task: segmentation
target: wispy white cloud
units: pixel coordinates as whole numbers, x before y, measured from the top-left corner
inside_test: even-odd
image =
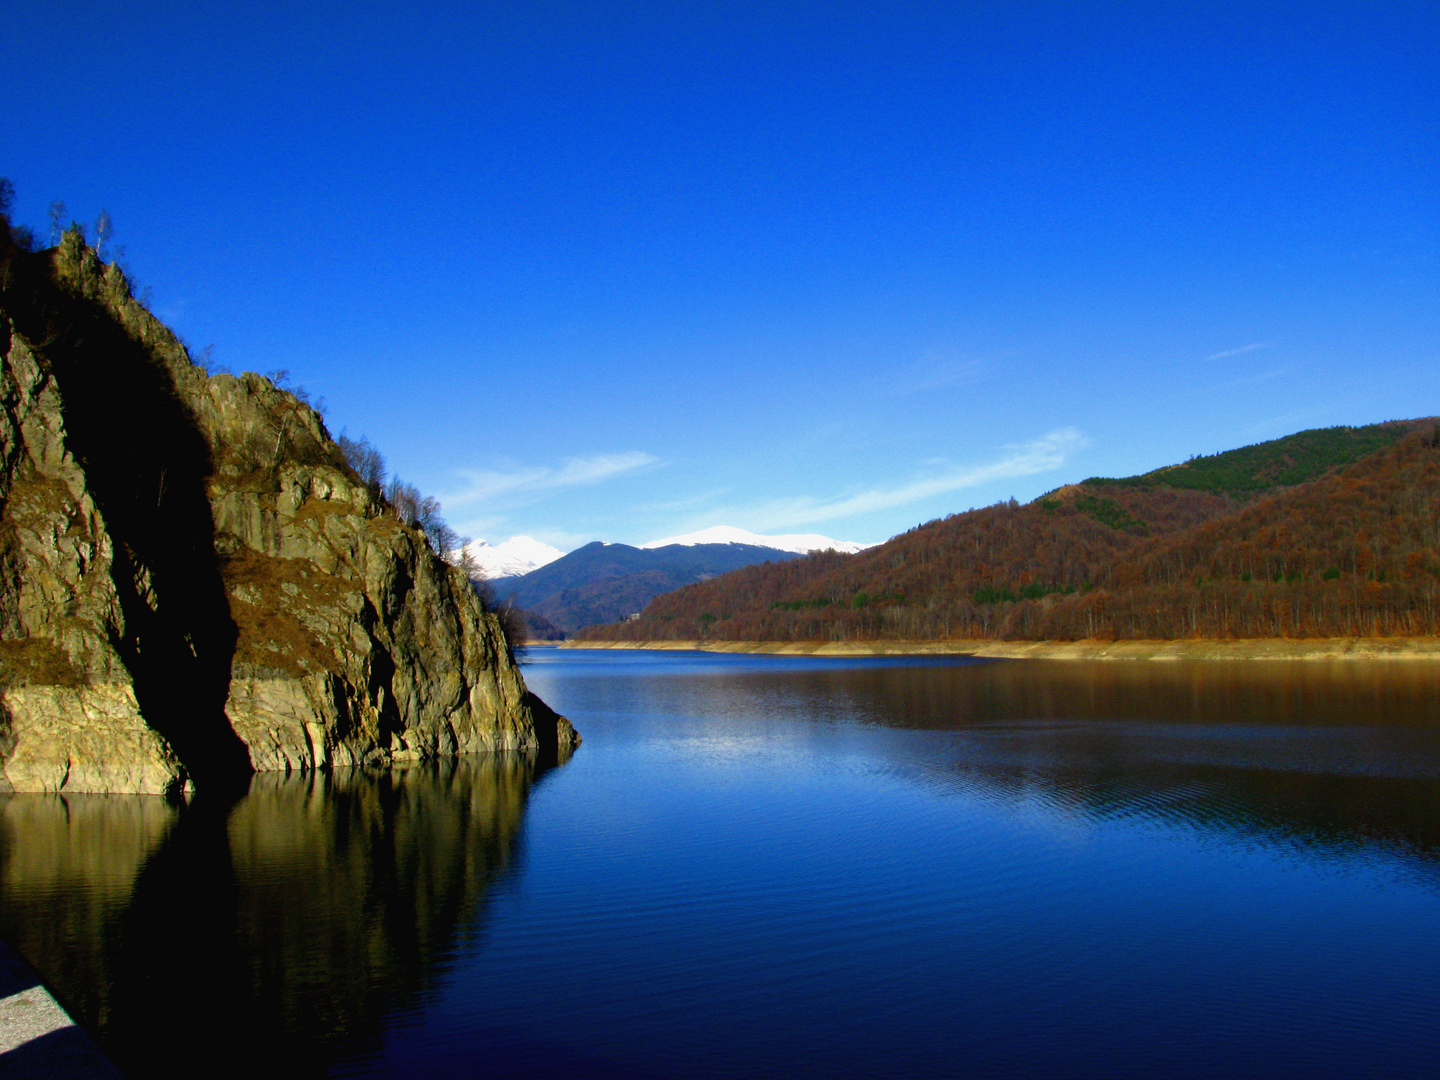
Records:
[[[491,540],[493,537],[497,543],[506,524],[505,516],[492,516],[473,517],[462,520],[451,519],[449,523],[462,538]]]
[[[1205,357],[1203,362],[1213,361],[1270,347],[1274,342],[1264,342],[1262,343],[1253,343],[1242,346],[1221,351]]]
[[[892,487],[874,489],[826,500],[807,498],[774,501],[747,511],[736,511],[735,516],[749,523],[747,527],[762,531],[836,520],[893,508],[996,481],[1032,475],[1058,468],[1073,454],[1089,445],[1084,435],[1072,426],[1052,432],[1029,443],[1008,446],[1003,456],[986,464],[951,468]]]
[[[1290,364],[1275,369],[1232,380],[1222,385],[1226,388],[1231,388],[1248,385],[1271,380],[1288,374],[1291,370]]]
[[[981,361],[973,359],[961,359],[936,353],[927,355],[908,369],[895,377],[889,389],[889,396],[907,396],[923,392],[931,392],[956,386],[973,384],[983,379],[986,369]]]
[[[532,530],[528,535],[535,539],[566,552],[570,551],[596,540],[597,536],[592,533],[578,533],[556,528],[540,527]]]
[[[659,464],[659,459],[648,453],[633,451],[624,453],[595,455],[587,458],[567,458],[558,467],[530,466],[507,471],[485,470],[461,470],[459,475],[463,482],[458,490],[446,494],[441,501],[447,510],[464,507],[483,502],[507,501],[570,487],[592,485]]]
[[[719,488],[676,499],[644,504],[635,508],[638,511],[648,513],[668,513],[684,510],[691,510],[697,507],[713,503],[718,499],[730,493],[731,488]]]

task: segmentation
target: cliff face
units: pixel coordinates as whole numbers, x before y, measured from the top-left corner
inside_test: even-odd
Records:
[[[571,727],[526,690],[494,616],[484,611],[462,572],[449,567],[350,470],[315,411],[257,374],[206,376],[171,333],[132,298],[118,267],[102,265],[75,234],[52,252],[20,252],[0,238],[0,636],[0,761],[14,790],[158,792],[262,770],[290,770],[421,759],[498,749],[554,750],[578,741]]]

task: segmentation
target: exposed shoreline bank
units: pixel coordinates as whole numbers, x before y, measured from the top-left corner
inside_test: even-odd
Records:
[[[997,641],[991,640],[911,641],[564,641],[558,647],[572,649],[694,650],[725,653],[838,656],[929,655],[965,655],[989,658],[1087,660],[1151,660],[1168,661],[1225,659],[1252,660],[1440,660],[1440,638],[1335,638],[1327,639],[1256,639],[1222,640],[1207,639],[1131,641]]]

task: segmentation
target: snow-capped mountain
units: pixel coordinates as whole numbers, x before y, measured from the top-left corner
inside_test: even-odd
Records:
[[[835,540],[818,534],[806,534],[767,536],[728,526],[717,526],[697,532],[658,540],[638,545],[645,550],[674,545],[695,546],[693,545],[735,543],[769,548],[802,554],[808,551],[832,549],[844,553],[854,553],[877,545]]]
[[[561,558],[564,552],[530,537],[521,535],[513,537],[499,545],[492,545],[484,540],[475,540],[466,545],[465,551],[475,560],[485,578],[491,580],[521,576]]]

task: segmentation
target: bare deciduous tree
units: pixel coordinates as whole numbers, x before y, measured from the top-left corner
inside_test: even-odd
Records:
[[[48,209],[50,222],[50,238],[52,248],[59,245],[64,232],[63,222],[67,212],[64,201],[56,200],[51,202]]]
[[[105,246],[113,235],[113,221],[107,210],[102,208],[94,224],[96,238],[95,245],[98,257],[103,261],[105,256]]]
[[[338,444],[346,461],[363,483],[367,485],[374,494],[379,495],[384,487],[386,470],[384,459],[380,452],[363,435],[359,440],[352,439],[342,432],[338,440]]]
[[[0,217],[9,227],[12,242],[22,251],[33,251],[37,247],[33,231],[27,226],[13,222],[11,217],[14,208],[15,192],[13,182],[7,177],[0,177]]]
[[[526,635],[525,615],[510,602],[499,603],[470,550],[471,538],[458,535],[442,518],[440,502],[433,497],[422,495],[416,487],[394,476],[387,480],[383,456],[366,438],[352,439],[342,432],[337,441],[347,463],[375,494],[382,496],[399,519],[409,525],[421,529],[434,553],[465,573],[485,610],[497,616],[508,647],[513,656],[525,647]]]

